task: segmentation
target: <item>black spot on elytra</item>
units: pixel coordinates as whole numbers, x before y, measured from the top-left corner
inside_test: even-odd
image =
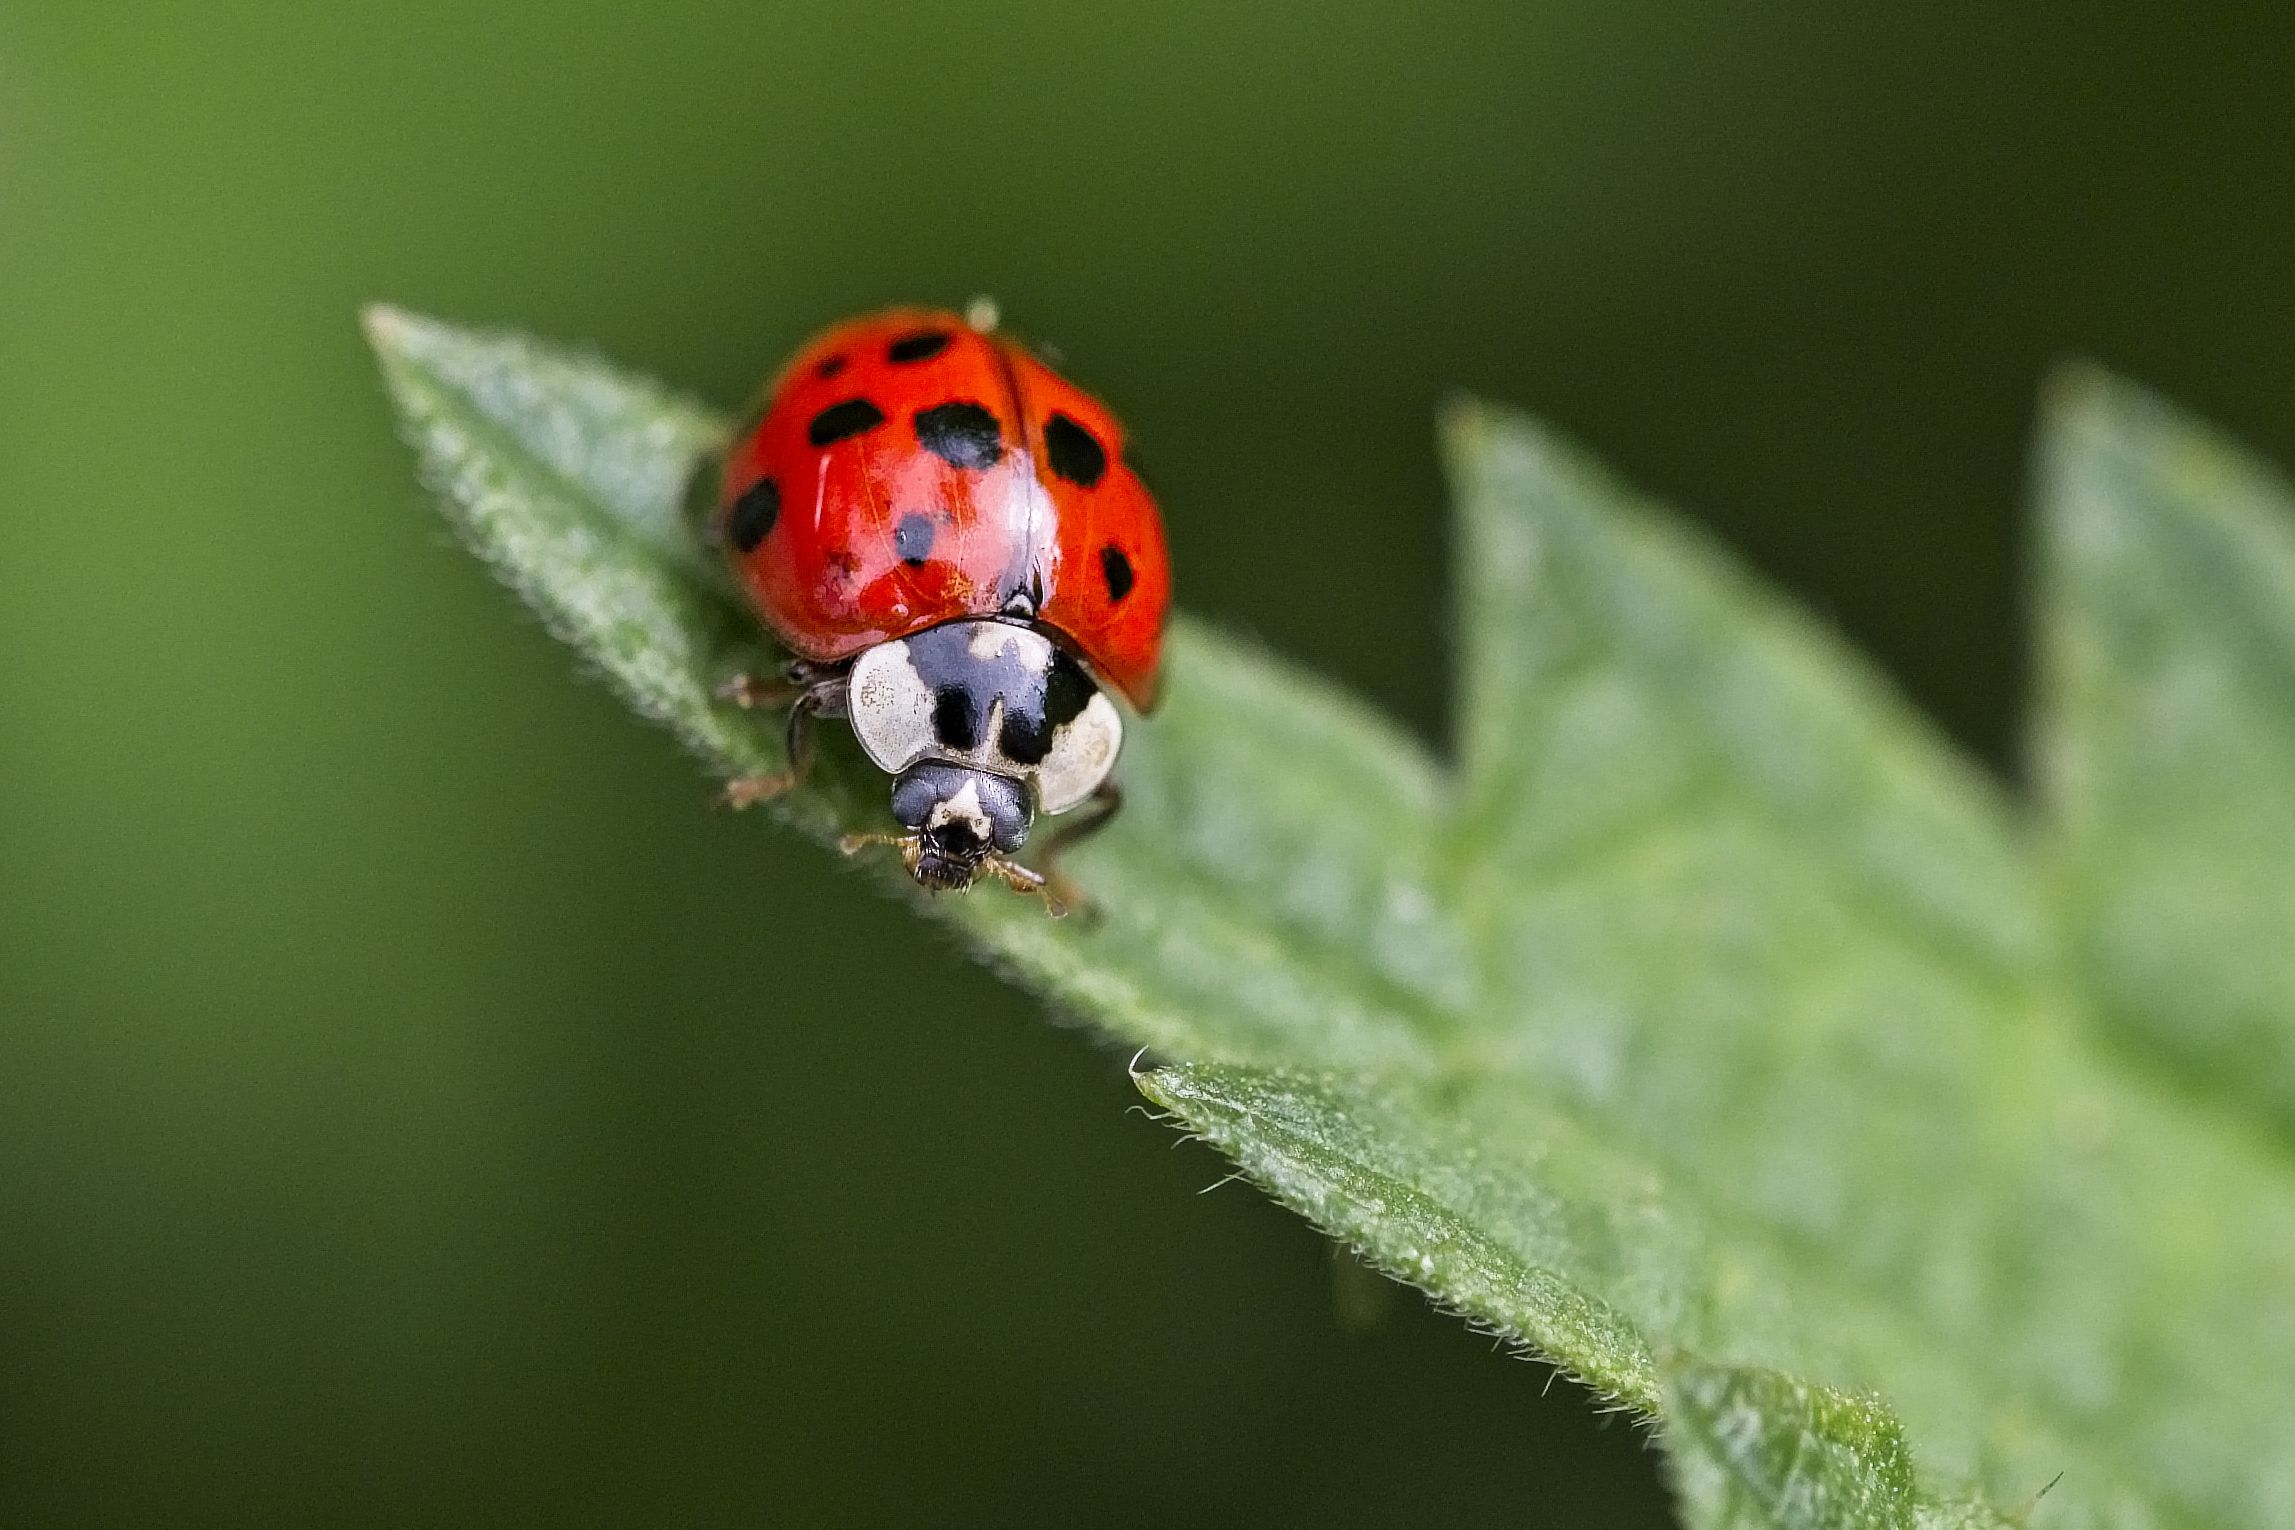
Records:
[[[976,697],[965,687],[957,685],[940,688],[935,695],[934,718],[935,734],[944,746],[960,752],[970,752],[976,748],[980,740],[982,713]]]
[[[736,549],[745,554],[753,551],[774,528],[780,508],[780,495],[776,481],[765,476],[745,490],[732,507],[726,522],[727,535]]]
[[[855,398],[842,401],[825,408],[813,417],[808,426],[808,439],[814,447],[825,447],[835,442],[864,432],[884,422],[886,416],[867,399]]]
[[[948,332],[940,330],[921,330],[898,337],[888,345],[886,353],[888,361],[897,364],[915,363],[936,356],[947,347],[953,337]]]
[[[818,363],[815,369],[816,375],[822,379],[830,379],[840,374],[847,367],[847,358],[841,354],[827,357]]]
[[[1002,455],[1001,431],[996,417],[980,404],[960,401],[942,404],[918,411],[913,420],[915,436],[920,445],[954,466],[981,470],[996,464]]]
[[[1100,562],[1111,602],[1121,602],[1135,586],[1135,575],[1129,559],[1119,548],[1110,544],[1103,547],[1100,554]]]
[[[1105,447],[1088,429],[1064,413],[1054,412],[1045,423],[1044,434],[1047,461],[1056,475],[1087,488],[1097,484],[1106,471],[1108,459]]]
[[[897,556],[910,567],[920,567],[929,558],[935,538],[936,526],[932,517],[919,513],[912,513],[902,517],[894,528],[894,544]]]

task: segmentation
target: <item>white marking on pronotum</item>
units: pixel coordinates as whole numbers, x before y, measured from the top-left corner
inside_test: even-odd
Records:
[[[1007,648],[1024,638],[1033,638],[1037,636],[1020,628],[993,622],[976,623],[967,641],[968,650],[975,659],[993,660]],[[1037,652],[1023,653],[1023,662],[1038,661]],[[1038,638],[1044,657],[1048,658],[1050,644]]]
[[[1110,774],[1122,744],[1122,717],[1104,694],[1095,693],[1077,716],[1055,731],[1047,755],[1034,772],[1040,807],[1049,815],[1066,811],[1085,801]]]
[[[867,649],[855,661],[848,690],[849,713],[856,736],[874,764],[889,773],[897,774],[936,748],[933,724],[933,696],[916,671],[906,641],[892,641]]]

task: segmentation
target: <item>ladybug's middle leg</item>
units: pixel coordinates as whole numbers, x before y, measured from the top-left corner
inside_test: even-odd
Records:
[[[833,679],[842,680],[842,666],[828,666],[797,658],[784,666],[779,679],[763,679],[745,672],[737,674],[716,687],[713,693],[716,699],[732,703],[746,710],[775,708],[795,704],[808,690]]]
[[[814,757],[814,718],[845,715],[847,679],[842,673],[814,679],[796,694],[790,710],[786,737],[789,766],[781,772],[733,778],[724,784],[719,799],[723,805],[737,809],[776,797],[801,784],[810,772]],[[746,686],[748,677],[742,677],[720,691],[745,706],[757,704],[731,693],[735,686]],[[798,672],[799,666],[791,665],[792,676]]]

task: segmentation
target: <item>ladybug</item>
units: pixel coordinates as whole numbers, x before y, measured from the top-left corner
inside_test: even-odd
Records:
[[[1107,823],[1121,804],[1112,775],[1125,725],[1111,693],[1143,713],[1154,707],[1172,581],[1159,507],[1125,455],[1124,429],[1106,407],[996,328],[993,309],[976,303],[971,314],[898,308],[834,325],[801,348],[771,384],[766,405],[728,454],[714,530],[734,574],[766,625],[795,656],[779,686],[736,677],[719,694],[744,706],[790,704],[787,771],[729,782],[723,800],[738,807],[779,794],[801,781],[812,763],[814,718],[847,718],[868,758],[893,777],[890,809],[902,832],[847,836],[845,849],[892,844],[915,880],[932,891],[964,889],[985,874],[1061,908],[1074,894],[1057,883],[1056,853]],[[1052,879],[1015,861],[1036,817],[1078,814],[1044,849]]]

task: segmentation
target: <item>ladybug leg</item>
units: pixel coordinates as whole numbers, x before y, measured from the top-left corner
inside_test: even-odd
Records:
[[[921,835],[911,833],[900,835],[883,832],[858,832],[844,835],[838,840],[838,849],[847,856],[854,856],[872,847],[889,846],[901,851],[904,862],[911,861],[922,847]]]
[[[1090,912],[1094,905],[1089,895],[1060,865],[1061,857],[1106,827],[1121,809],[1123,797],[1119,786],[1112,780],[1101,783],[1074,816],[1046,839],[1040,857],[1047,900],[1056,910],[1077,909]]]
[[[721,805],[737,810],[779,796],[801,784],[810,772],[814,757],[814,719],[818,716],[844,716],[847,680],[841,673],[824,679],[816,679],[797,693],[790,710],[786,736],[789,765],[785,770],[772,774],[738,777],[726,782],[719,795]],[[748,677],[740,677],[719,692],[723,696],[736,685],[745,684]]]
[[[808,690],[838,675],[839,670],[802,660],[794,660],[784,667],[779,681],[762,679],[745,672],[735,675],[715,688],[713,694],[716,699],[734,704],[745,710],[788,706],[800,700]]]
[[[762,679],[742,672],[716,687],[712,694],[718,700],[731,703],[745,710],[792,705],[802,694],[805,687]]]
[[[1062,917],[1068,913],[1070,905],[1050,885],[1047,876],[1001,856],[990,856],[980,862],[980,872],[1002,881],[1016,894],[1042,896],[1046,913],[1052,917]]]
[[[1047,914],[1059,918],[1068,912],[1068,906],[1049,889],[1044,875],[999,855],[982,857],[977,866],[978,875],[999,880],[1016,893],[1044,897]],[[904,866],[913,876],[925,846],[923,835],[913,833],[896,835],[882,831],[846,834],[839,841],[839,849],[850,857],[874,847],[889,845],[900,853]]]

